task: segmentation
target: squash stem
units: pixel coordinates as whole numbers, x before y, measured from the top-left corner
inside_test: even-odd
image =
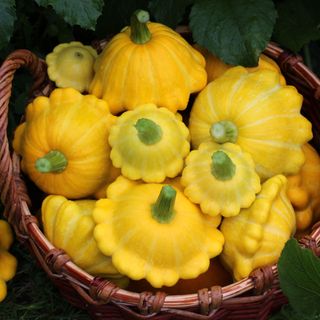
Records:
[[[210,132],[211,136],[216,143],[221,143],[230,142],[235,143],[238,137],[238,131],[237,126],[231,121],[227,120],[223,120],[215,123],[211,125]]]
[[[223,181],[232,179],[236,171],[236,167],[230,158],[224,151],[220,150],[213,153],[212,156],[211,172],[214,177],[219,180]]]
[[[151,34],[147,26],[150,17],[148,12],[143,10],[136,10],[131,17],[131,32],[130,37],[133,42],[137,44],[144,44],[148,42],[151,38]]]
[[[38,172],[45,173],[59,173],[63,171],[64,171],[67,166],[68,162],[65,156],[62,152],[56,150],[52,150],[42,157],[37,159],[35,163],[35,167]]]
[[[162,130],[160,126],[150,119],[142,118],[136,122],[135,126],[136,130],[137,128],[138,136],[141,142],[147,145],[152,145],[160,141],[162,137]]]
[[[174,215],[174,207],[176,196],[176,191],[173,187],[169,185],[164,185],[166,186],[163,186],[159,195],[156,202],[152,205],[152,217],[160,223],[169,223],[173,217]]]

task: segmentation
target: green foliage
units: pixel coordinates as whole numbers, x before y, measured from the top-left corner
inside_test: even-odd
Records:
[[[13,33],[14,23],[16,17],[15,12],[15,1],[13,0],[0,0],[0,49],[4,47],[9,41],[12,33]]]
[[[320,2],[316,0],[181,0],[91,0],[0,0],[0,49],[7,47],[13,49],[20,47],[29,47],[24,44],[30,44],[29,48],[44,54],[48,53],[48,49],[61,42],[71,41],[74,37],[81,41],[87,42],[95,38],[103,38],[120,31],[125,26],[129,24],[131,13],[137,9],[148,9],[153,20],[175,27],[180,23],[190,25],[194,40],[211,51],[224,61],[230,64],[249,66],[256,66],[259,56],[270,40],[276,40],[283,46],[296,52],[311,41],[320,39]],[[0,51],[0,58],[4,56]]]
[[[78,25],[86,29],[94,30],[96,23],[97,19],[101,14],[102,9],[103,5],[103,0],[93,0],[89,1],[85,0],[35,0],[39,5],[47,7],[48,6],[52,6],[53,8],[59,15],[63,17],[65,21],[72,25]]]
[[[190,25],[194,39],[201,45],[207,48],[216,55],[222,58],[224,62],[234,65],[240,64],[246,66],[257,66],[259,55],[265,48],[270,39],[275,21],[276,13],[272,0],[262,0],[258,1],[254,0],[202,0],[195,3],[191,10]]]
[[[299,0],[285,0],[277,3],[277,9],[279,17],[274,29],[274,39],[286,47],[296,52],[302,49],[302,47],[311,41],[320,39],[320,0],[307,0],[303,1]]]
[[[281,289],[287,297],[289,302],[289,307],[283,308],[279,314],[275,315],[272,319],[293,319],[320,319],[320,306],[318,302],[320,297],[320,259],[314,255],[310,249],[301,248],[296,239],[291,239],[287,241],[278,263],[278,270]]]

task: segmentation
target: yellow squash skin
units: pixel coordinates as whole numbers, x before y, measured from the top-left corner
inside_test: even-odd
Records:
[[[173,214],[168,221],[160,223],[153,215],[152,209],[157,200],[164,184],[148,184],[130,180],[120,176],[107,190],[108,199],[101,199],[97,201],[93,216],[97,225],[94,231],[94,236],[101,251],[106,255],[111,255],[113,263],[120,272],[135,280],[146,279],[153,287],[172,286],[180,279],[190,279],[195,278],[209,268],[210,258],[217,256],[221,252],[224,240],[222,234],[217,228],[222,217],[212,217],[202,214],[198,206],[190,202],[181,191],[175,188],[176,196],[173,208]]]
[[[255,195],[261,190],[260,179],[256,172],[254,163],[250,154],[242,152],[241,148],[237,145],[230,143],[226,143],[222,145],[210,142],[200,144],[199,149],[191,151],[186,160],[186,164],[182,174],[181,183],[185,186],[184,193],[192,202],[200,204],[201,210],[205,213],[213,216],[220,215],[227,217],[238,215],[241,208],[246,208],[250,206],[255,199]],[[233,164],[235,172],[226,178],[220,177],[212,171],[212,165],[219,165],[212,159],[213,155],[217,155],[220,151],[227,155]],[[226,166],[230,163],[226,161],[222,166],[223,173],[229,173],[231,168]]]
[[[94,62],[98,55],[94,48],[76,41],[73,41],[69,43],[62,43],[56,46],[51,53],[46,56],[46,62],[48,66],[47,71],[50,80],[54,81],[57,87],[64,88],[70,87],[76,89],[81,92],[88,91],[89,87],[94,75]]]
[[[160,182],[164,181],[166,177],[172,178],[176,176],[182,171],[184,164],[184,159],[188,154],[190,150],[189,135],[189,131],[187,127],[183,122],[181,117],[178,113],[174,114],[166,108],[158,108],[153,104],[147,104],[138,107],[134,110],[124,112],[118,117],[116,123],[111,127],[109,138],[109,143],[111,147],[110,157],[114,166],[121,169],[122,174],[128,178],[134,180],[141,179],[147,182]],[[147,130],[143,123],[138,122],[142,119],[153,122]],[[152,131],[154,123],[156,128],[160,128],[161,133]],[[160,137],[153,141],[149,141],[151,136]],[[140,133],[146,135],[146,142],[142,136],[140,139]]]
[[[59,194],[71,199],[86,197],[93,194],[106,181],[109,174],[110,161],[109,157],[110,149],[108,142],[109,128],[114,123],[115,117],[110,113],[106,102],[91,95],[83,95],[74,89],[70,88],[55,89],[49,97],[37,97],[26,109],[26,121],[17,128],[13,143],[14,150],[22,157],[22,168],[39,188],[49,194]],[[43,172],[43,170],[36,167],[49,152],[58,150],[60,157],[62,152],[64,165],[60,171]],[[58,160],[55,165],[60,165]]]
[[[278,174],[294,174],[299,171],[304,161],[304,156],[301,146],[312,138],[311,123],[304,117],[300,113],[303,98],[293,86],[284,86],[280,84],[280,78],[277,72],[264,69],[249,73],[245,68],[239,66],[230,69],[217,79],[209,84],[197,97],[191,111],[189,127],[193,148],[197,148],[201,142],[216,140],[215,129],[219,126],[231,125],[235,128],[225,128],[224,142],[233,142],[239,145],[243,151],[251,154],[256,165],[256,169],[262,180]]]
[[[190,93],[197,92],[206,86],[207,78],[205,67],[205,58],[177,33],[170,28],[160,23],[148,22],[147,27],[151,34],[151,39],[145,43],[141,44],[135,43],[131,38],[131,27],[128,27],[112,38],[98,58],[95,64],[95,75],[90,87],[89,92],[107,101],[113,114],[126,110],[130,110],[142,104],[153,103],[161,107],[165,107],[174,112],[185,109],[188,103]]]
[[[220,257],[222,261],[229,270],[231,270],[236,281],[238,281],[248,276],[253,269],[271,264],[276,263],[280,255],[285,242],[295,233],[295,215],[291,204],[286,194],[286,188],[287,180],[285,176],[281,175],[276,175],[263,183],[261,192],[257,196],[255,202],[247,209],[242,209],[239,215],[229,218],[224,218],[220,228],[225,238],[225,243],[223,251]]]
[[[298,174],[294,175],[288,176],[288,182],[287,193],[295,211],[296,215],[297,230],[300,231],[307,229],[314,221],[317,221],[320,215],[320,158],[316,150],[309,144],[302,145],[302,147],[306,160]]]
[[[7,295],[7,287],[6,282],[10,280],[15,276],[17,268],[17,259],[8,251],[13,241],[13,233],[11,228],[8,222],[4,220],[0,220],[0,302],[4,300]]]
[[[41,209],[41,214],[45,236],[56,247],[62,249],[70,256],[74,263],[89,273],[95,275],[105,276],[122,277],[112,263],[111,258],[102,254],[98,248],[93,236],[93,232],[95,225],[92,217],[92,213],[95,205],[95,200],[81,200],[71,201],[62,196],[56,195],[49,195],[43,201]]]
[[[208,83],[214,80],[219,77],[229,69],[235,66],[224,63],[221,59],[214,55],[208,50],[199,46],[200,45],[193,45],[197,50],[202,53],[205,58],[206,62],[206,69],[208,77]],[[280,67],[278,66],[276,62],[264,54],[261,54],[258,61],[258,65],[255,67],[249,67],[245,68],[250,72],[253,72],[262,69],[267,69],[275,71],[280,74],[280,83],[285,86],[286,82],[284,77],[281,73]]]

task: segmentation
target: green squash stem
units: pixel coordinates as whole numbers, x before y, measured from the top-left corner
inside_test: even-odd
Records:
[[[230,158],[224,151],[220,150],[213,153],[212,156],[211,172],[214,177],[219,180],[223,181],[232,179],[236,171],[236,167]]]
[[[162,130],[160,126],[150,119],[142,118],[136,122],[135,127],[137,131],[138,135],[139,138],[141,142],[147,145],[152,145],[160,141],[162,137]]]
[[[152,205],[151,210],[152,208],[152,217],[160,223],[169,223],[173,217],[174,215],[174,207],[176,196],[176,191],[173,187],[169,185],[164,185],[166,186],[163,186],[159,195],[156,202]]]
[[[216,143],[223,143],[230,142],[234,143],[237,141],[238,135],[238,131],[237,126],[231,121],[227,120],[224,120],[213,123],[210,129],[210,134],[213,139]]]
[[[130,37],[133,42],[137,44],[144,44],[148,42],[151,38],[151,33],[148,28],[147,24],[149,21],[150,17],[148,12],[143,10],[136,10],[131,17],[130,25],[131,27],[131,32]]]
[[[63,171],[64,171],[67,166],[68,162],[66,157],[65,156],[62,152],[55,150],[51,150],[53,151],[50,151],[42,157],[37,159],[35,163],[35,167],[38,172],[45,173],[59,173]]]

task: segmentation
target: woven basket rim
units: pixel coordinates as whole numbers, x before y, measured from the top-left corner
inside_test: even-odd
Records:
[[[91,275],[79,267],[71,261],[66,261],[63,266],[61,273],[56,275],[57,277],[62,276],[86,290],[89,290],[91,285],[96,277]],[[32,240],[31,245],[37,246],[45,256],[51,250],[58,249],[47,239],[35,220],[30,219],[24,227],[28,233],[28,237]],[[250,276],[242,280],[221,287],[221,299],[224,302],[232,298],[236,298],[249,291],[255,288],[255,281],[254,277]],[[167,294],[164,299],[163,308],[171,308],[175,309],[186,308],[194,306],[199,306],[201,302],[198,292],[189,294]],[[140,293],[135,292],[124,289],[117,288],[110,297],[102,291],[100,295],[101,299],[107,302],[111,300],[116,303],[123,303],[132,306],[138,306],[141,298]],[[301,74],[305,74],[305,83],[317,93],[320,86],[320,81],[318,77],[305,66],[301,60],[298,59],[291,64],[293,70],[296,68]],[[287,52],[274,43],[269,43],[264,53],[274,59]],[[313,229],[309,237],[313,239],[318,246],[320,239],[320,224],[316,224]],[[21,200],[21,209],[23,217],[33,217],[28,204],[25,200]],[[20,172],[19,156],[13,152],[12,158],[18,172]],[[277,279],[277,264],[273,264],[271,268],[274,278]],[[288,59],[292,59],[292,54],[288,54]],[[22,226],[14,226],[16,231]]]

